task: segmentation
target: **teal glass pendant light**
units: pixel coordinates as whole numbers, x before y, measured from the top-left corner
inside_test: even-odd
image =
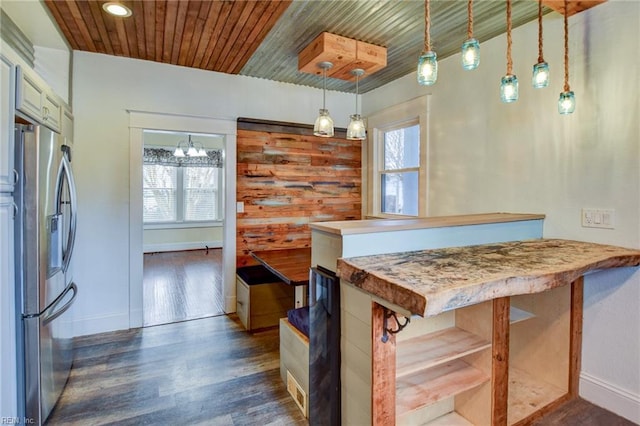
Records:
[[[575,109],[576,103],[574,92],[570,90],[569,81],[568,35],[568,27],[567,0],[564,0],[564,91],[560,93],[560,96],[558,102],[558,109],[559,113],[564,115],[573,113]]]
[[[511,30],[512,26],[511,15],[511,0],[507,0],[506,10],[507,12],[507,31],[506,35],[507,39],[507,74],[501,78],[500,93],[502,102],[507,103],[511,103],[518,100],[518,82],[517,78],[513,73],[513,64],[511,55],[512,41]]]
[[[437,63],[437,56],[435,52],[431,51],[430,34],[430,0],[425,0],[425,26],[424,47],[423,52],[419,58],[417,69],[417,80],[420,85],[432,85],[436,83],[437,79],[438,64]]]
[[[346,138],[350,140],[364,140],[366,137],[366,130],[363,119],[358,112],[359,79],[363,75],[365,71],[362,69],[359,68],[351,70],[351,74],[355,76],[356,80],[356,89],[355,114],[350,115],[350,122],[347,128]]]
[[[501,78],[500,94],[502,102],[507,103],[511,103],[517,101],[519,96],[518,91],[518,81],[516,76],[512,74],[507,74]]]
[[[538,62],[533,65],[532,82],[533,88],[543,88],[548,86],[549,82],[549,65],[544,61],[543,54],[543,37],[542,14],[542,0],[538,0]]]
[[[327,137],[334,137],[334,123],[329,113],[328,109],[326,109],[326,71],[334,65],[331,62],[325,61],[317,64],[323,71],[323,107],[319,110],[319,114],[314,124],[313,134],[316,136]]]
[[[461,55],[462,67],[466,70],[474,70],[479,66],[480,58],[480,45],[477,39],[473,38],[473,0],[468,0],[468,15],[467,38],[462,44]]]

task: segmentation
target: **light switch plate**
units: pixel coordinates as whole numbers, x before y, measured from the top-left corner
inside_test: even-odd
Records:
[[[598,228],[609,229],[615,229],[615,209],[599,209],[583,208],[581,214],[581,221],[582,227]]]
[[[237,202],[236,205],[236,212],[239,213],[244,213],[244,202]]]

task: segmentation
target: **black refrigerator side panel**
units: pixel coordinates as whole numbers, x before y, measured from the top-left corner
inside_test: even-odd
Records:
[[[310,290],[309,331],[309,425],[336,426],[341,425],[340,338],[340,297],[339,280],[333,272],[319,267],[311,268]]]

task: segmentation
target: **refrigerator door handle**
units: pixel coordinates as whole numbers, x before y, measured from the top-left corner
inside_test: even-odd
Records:
[[[57,318],[65,312],[72,304],[74,302],[77,295],[77,288],[76,284],[72,282],[67,287],[47,308],[44,312],[53,311],[42,318],[42,325],[45,326]],[[63,306],[58,308],[58,304],[62,302],[65,297],[70,291],[73,291],[73,294],[70,300],[66,302]]]
[[[57,198],[56,205],[57,213],[62,213],[62,195],[64,179],[66,178],[69,191],[69,201],[70,227],[67,239],[66,249],[63,255],[62,271],[66,272],[69,266],[75,242],[76,227],[77,215],[76,210],[77,206],[76,195],[76,187],[70,163],[67,156],[67,151],[62,157],[58,174],[58,180],[56,190]]]

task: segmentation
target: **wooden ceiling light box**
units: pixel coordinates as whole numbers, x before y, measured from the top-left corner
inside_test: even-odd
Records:
[[[337,71],[356,60],[356,40],[324,32],[317,37],[306,47],[298,54],[298,67],[299,71],[312,74],[322,75],[322,69],[318,67],[318,63],[326,61],[333,63],[333,67],[327,70],[327,76],[331,77]]]
[[[329,33],[323,32],[298,54],[298,70],[305,73],[322,75],[322,69],[318,67],[318,63],[325,61],[331,62],[334,66],[327,70],[327,76],[348,81],[355,81],[355,76],[351,75],[351,70],[358,68],[363,68],[365,77],[386,67],[387,61],[386,48]]]
[[[364,70],[364,75],[360,78],[364,78],[386,67],[387,63],[387,48],[360,41],[356,41],[356,57],[355,61],[336,71],[331,77],[349,81],[355,81],[355,76],[351,72],[353,69],[358,68]]]
[[[575,14],[600,4],[606,2],[606,0],[569,0],[567,6],[568,16],[571,16]],[[561,14],[564,14],[564,0],[543,0],[542,4],[552,9]]]

